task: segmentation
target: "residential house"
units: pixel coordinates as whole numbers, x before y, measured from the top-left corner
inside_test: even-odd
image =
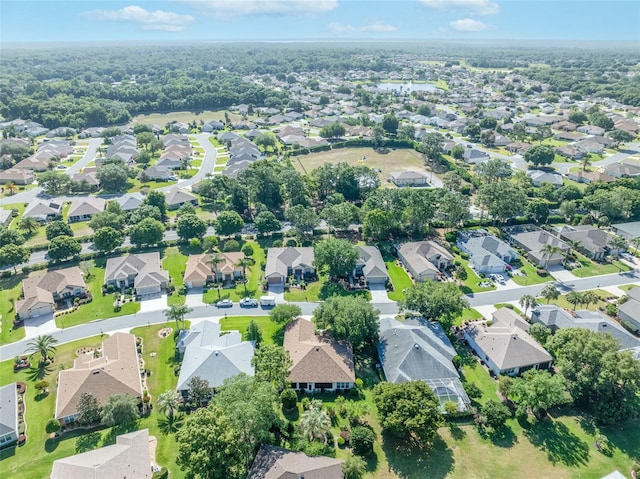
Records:
[[[353,275],[355,278],[364,277],[368,286],[375,285],[385,285],[389,279],[385,263],[378,248],[374,246],[355,246],[359,255]]]
[[[144,195],[139,192],[125,194],[119,197],[115,200],[120,206],[120,207],[123,212],[127,212],[132,211],[138,208],[143,204],[144,200]]]
[[[19,436],[18,401],[17,386],[16,381],[7,385],[0,387],[0,449],[17,443]]]
[[[293,451],[269,445],[262,445],[248,474],[248,479],[343,479],[342,460],[323,456],[308,457],[305,453]]]
[[[586,156],[586,153],[580,149],[572,145],[566,145],[559,147],[554,150],[557,154],[566,158],[577,161],[580,160]]]
[[[633,222],[619,223],[611,225],[612,230],[617,234],[623,237],[629,241],[634,241],[634,239],[640,237],[640,221],[635,221]]]
[[[105,271],[105,285],[113,285],[120,289],[132,287],[135,289],[135,293],[140,296],[159,293],[167,288],[169,283],[169,276],[167,271],[163,270],[161,264],[160,256],[158,252],[151,252],[111,258],[107,260]]]
[[[93,190],[99,189],[100,185],[100,181],[97,176],[97,168],[86,168],[81,172],[75,173],[72,177],[72,181],[80,184],[84,184],[89,187]]]
[[[622,162],[620,163],[614,163],[606,166],[604,171],[615,178],[628,177],[635,177],[640,176],[640,165],[636,163],[626,162]]]
[[[59,218],[61,216],[62,206],[61,202],[46,200],[35,200],[37,201],[30,202],[26,208],[22,216],[24,218],[30,217],[35,218],[38,222],[42,223]]]
[[[380,321],[378,350],[381,362],[387,381],[397,384],[409,381],[420,380],[426,382],[433,391],[440,402],[440,409],[444,412],[444,404],[449,401],[456,404],[460,412],[468,409],[470,401],[462,386],[458,372],[452,361],[457,354],[439,322],[424,322],[414,319],[409,319],[401,322],[391,318],[385,318]]]
[[[189,383],[195,376],[208,381],[210,387],[214,390],[222,385],[225,380],[243,373],[250,376],[254,376],[254,368],[252,364],[252,359],[254,355],[254,342],[242,341],[242,334],[238,331],[226,331],[223,335],[219,324],[210,320],[206,320],[198,323],[189,330],[184,330],[180,333],[177,345],[178,351],[183,357],[176,389],[181,393],[184,398],[188,397]]]
[[[603,152],[605,148],[605,145],[598,141],[593,137],[590,137],[583,139],[574,143],[575,147],[587,153],[591,153],[598,154]]]
[[[401,172],[390,172],[390,179],[395,185],[399,187],[408,186],[428,186],[428,180],[429,176],[426,172],[414,170],[408,170]]]
[[[198,206],[198,201],[197,197],[188,191],[182,188],[174,187],[165,193],[167,207],[169,210],[173,210],[178,209],[185,204],[191,204],[194,206]]]
[[[577,226],[564,226],[558,229],[560,238],[572,244],[576,244],[576,248],[587,257],[597,261],[602,261],[609,252],[609,244],[612,237],[604,231],[591,225],[579,225]]]
[[[168,181],[173,177],[173,173],[170,169],[165,166],[160,166],[154,165],[142,171],[139,175],[139,179],[146,179],[158,181]]]
[[[493,322],[489,327],[486,322],[473,322],[464,329],[464,337],[473,350],[495,375],[507,375],[514,376],[519,375],[530,369],[542,370],[550,368],[553,360],[551,355],[532,337],[528,333],[529,324],[511,309],[504,307],[499,309],[492,314]]]
[[[591,331],[604,334],[609,334],[619,341],[620,345],[620,349],[628,349],[640,346],[640,340],[627,331],[617,323],[598,311],[581,310],[575,311],[571,311],[563,309],[555,305],[539,305],[531,312],[531,321],[534,323],[539,323],[551,329],[552,333],[564,328],[579,328],[588,329]]]
[[[189,288],[195,288],[204,287],[207,282],[214,282],[214,276],[217,276],[217,281],[234,281],[242,278],[243,272],[243,268],[237,265],[240,260],[245,258],[245,254],[241,252],[226,252],[216,254],[222,261],[216,265],[217,275],[214,272],[214,267],[211,263],[212,254],[204,254],[190,255],[187,261],[184,276],[184,283]]]
[[[525,155],[523,154],[529,149],[533,146],[529,143],[523,142],[515,142],[508,144],[505,148],[510,152],[516,154]]]
[[[35,318],[54,311],[57,303],[67,300],[71,302],[74,298],[85,295],[87,291],[86,283],[83,278],[83,274],[78,266],[51,271],[31,273],[22,283],[23,299],[16,301],[16,311],[20,319]]]
[[[73,199],[70,205],[68,215],[68,223],[83,221],[89,221],[95,215],[103,212],[107,203],[104,199],[96,197],[83,197]]]
[[[267,254],[264,276],[269,285],[280,285],[284,286],[289,276],[293,276],[299,279],[303,279],[316,276],[316,271],[314,264],[314,251],[312,247],[287,247],[285,248],[269,248]]]
[[[517,227],[510,229],[509,238],[518,247],[524,250],[528,258],[535,264],[545,267],[562,264],[565,254],[571,249],[570,245],[546,231],[531,225],[521,227]],[[545,245],[549,245],[560,248],[560,252],[549,255],[544,252]]]
[[[140,371],[141,367],[138,357],[135,336],[127,333],[117,332],[103,341],[101,355],[96,358],[93,351],[82,354],[75,359],[73,368],[60,370],[58,377],[58,384],[55,411],[54,417],[60,421],[63,426],[76,422],[77,406],[82,393],[91,393],[102,406],[112,395],[121,394],[128,394],[136,398],[141,398],[143,394]]]
[[[488,154],[482,151],[475,148],[471,148],[467,147],[464,151],[463,156],[463,160],[468,163],[475,164],[488,161],[491,158]]]
[[[399,258],[415,280],[420,281],[424,281],[427,279],[436,280],[441,273],[453,265],[454,258],[446,249],[439,244],[433,241],[422,241],[418,242],[405,243],[397,250]]]
[[[596,170],[591,171],[579,170],[578,171],[570,172],[567,175],[568,178],[574,181],[581,183],[585,183],[600,182],[609,183],[615,181],[615,178],[611,175],[607,173]]]
[[[509,263],[516,259],[518,255],[517,251],[503,241],[493,236],[484,230],[470,230],[460,232],[458,236],[457,243],[458,248],[469,255],[469,266],[477,272],[485,274],[502,273],[509,267]]]
[[[310,321],[300,318],[287,324],[284,335],[284,348],[288,351],[293,363],[288,377],[293,389],[310,392],[321,391],[350,390],[355,384],[354,360],[352,350],[348,343],[336,341],[326,334],[315,335],[315,325]]]
[[[602,135],[605,133],[605,129],[597,126],[591,125],[584,125],[577,127],[577,131],[583,133],[590,135]]]
[[[627,291],[626,297],[627,295],[628,300],[622,304],[618,305],[618,316],[621,321],[625,321],[640,331],[640,287],[634,287]]]
[[[150,448],[149,434],[148,429],[144,429],[117,436],[115,444],[107,446],[59,459],[54,461],[50,479],[109,479],[122,478],[151,479],[153,475]]]
[[[28,157],[15,164],[13,168],[20,169],[31,170],[37,172],[43,172],[48,170],[54,162],[55,158],[51,159],[47,154],[47,158],[39,158],[34,156]]]
[[[531,179],[534,186],[541,186],[542,183],[549,183],[557,187],[564,185],[562,175],[557,173],[541,170],[528,170],[526,174]]]
[[[22,169],[10,168],[0,172],[0,184],[5,184],[12,183],[15,185],[27,185],[33,183],[35,177],[33,171]]]

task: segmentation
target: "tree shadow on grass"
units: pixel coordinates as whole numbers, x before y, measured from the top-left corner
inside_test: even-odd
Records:
[[[50,364],[38,363],[37,367],[31,366],[27,372],[27,379],[30,381],[37,381],[42,379],[53,371],[53,367]]]
[[[40,402],[41,401],[49,396],[49,392],[47,390],[46,392],[42,392],[36,395],[35,395],[34,399],[36,402]]]
[[[547,452],[547,456],[550,462],[554,464],[560,463],[572,467],[582,466],[587,464],[589,459],[589,444],[584,441],[570,431],[568,427],[562,422],[546,418],[535,423],[525,430],[524,434],[532,444],[542,450]]]
[[[389,469],[400,477],[407,479],[437,479],[444,478],[453,470],[454,462],[452,451],[440,437],[436,436],[433,444],[429,447],[422,447],[401,441],[389,435],[383,434],[383,449],[387,458]]]
[[[172,417],[161,417],[157,419],[158,426],[162,433],[166,435],[177,432],[184,424],[184,414],[179,414]]]
[[[13,446],[4,449],[0,451],[0,462],[4,460],[12,457],[15,456],[17,446]]]
[[[448,425],[451,436],[454,440],[459,441],[465,438],[466,437],[466,433],[458,424],[454,422],[450,422]]]
[[[492,428],[478,428],[479,435],[484,439],[488,439],[495,446],[505,448],[511,448],[518,442],[518,438],[514,433],[511,428],[506,425],[494,431]]]
[[[75,451],[77,454],[86,452],[98,448],[101,438],[101,434],[98,432],[92,432],[78,437],[76,440]]]
[[[279,346],[282,346],[284,341],[284,336],[285,328],[283,324],[282,326],[277,329],[272,335],[272,338],[275,344]]]

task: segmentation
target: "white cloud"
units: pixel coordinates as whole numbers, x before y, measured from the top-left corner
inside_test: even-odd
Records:
[[[348,24],[332,23],[328,25],[329,30],[335,33],[344,33],[367,32],[383,33],[394,32],[398,28],[392,25],[380,22],[375,22],[366,25],[360,26],[356,26]]]
[[[186,15],[159,10],[153,11],[149,11],[139,6],[131,5],[118,10],[95,10],[86,12],[82,15],[94,20],[105,21],[127,21],[136,23],[144,30],[159,30],[176,32],[184,30],[188,25],[194,21],[194,17],[190,15]]]
[[[338,0],[175,0],[180,2],[187,3],[203,11],[218,17],[228,17],[248,15],[308,15],[327,12],[333,10],[338,7]]]
[[[475,32],[491,30],[495,29],[495,27],[473,19],[465,18],[467,19],[460,19],[450,22],[449,25],[451,29],[456,31],[463,32]]]
[[[471,14],[484,15],[488,15],[497,14],[500,10],[499,5],[489,0],[420,0],[421,4],[428,8],[446,11],[463,11]]]

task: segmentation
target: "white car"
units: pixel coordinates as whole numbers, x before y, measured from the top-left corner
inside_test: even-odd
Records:
[[[217,302],[216,305],[218,308],[227,307],[231,307],[233,306],[233,302],[231,300],[227,299],[224,299]]]
[[[619,255],[622,257],[622,258],[628,260],[626,261],[634,262],[634,256],[626,252],[624,252]]]
[[[243,298],[239,301],[239,305],[242,307],[258,307],[258,300],[253,298]]]

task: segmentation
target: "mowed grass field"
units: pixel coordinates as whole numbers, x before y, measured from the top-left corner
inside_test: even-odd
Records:
[[[224,115],[225,111],[221,110],[217,111],[206,110],[198,113],[190,111],[185,111],[166,113],[156,113],[145,115],[139,115],[133,118],[130,123],[133,125],[140,123],[152,123],[164,128],[165,123],[174,122],[190,123],[195,119],[199,126],[201,119],[206,123],[209,121],[214,120],[224,121],[225,117]],[[229,116],[232,122],[241,120],[242,116],[235,113],[229,112]]]
[[[313,170],[327,163],[335,164],[344,162],[353,166],[362,165],[381,170],[379,174],[381,187],[396,187],[393,183],[387,181],[391,172],[413,169],[427,171],[419,153],[410,149],[401,149],[389,150],[385,154],[368,147],[366,148],[343,148],[291,157],[292,163],[296,169],[302,173],[309,173]],[[364,156],[366,160],[362,161]]]

